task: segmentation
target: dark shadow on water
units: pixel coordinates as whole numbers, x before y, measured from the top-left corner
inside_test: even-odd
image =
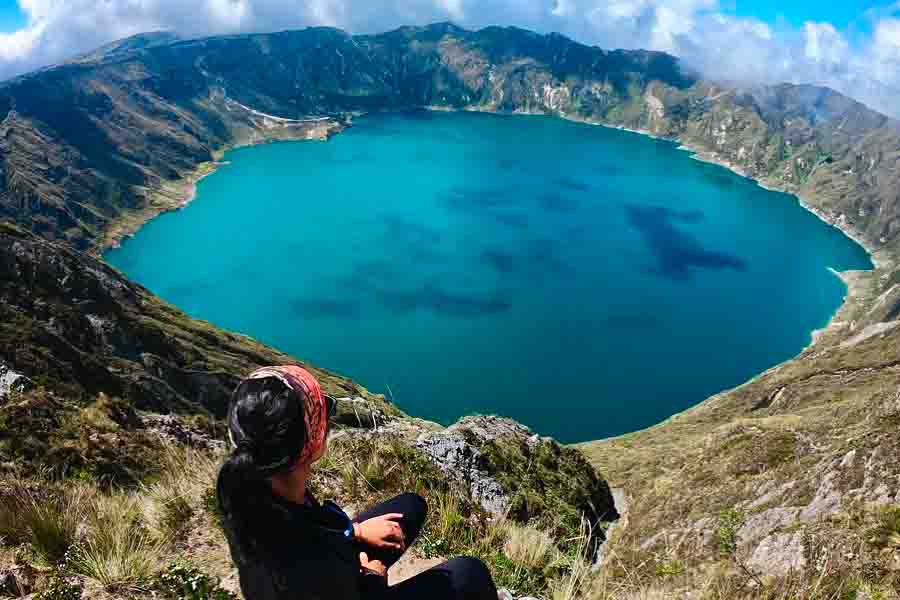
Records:
[[[561,194],[553,192],[541,195],[538,199],[539,206],[545,211],[549,212],[566,213],[570,213],[575,211],[579,208],[580,204],[578,200],[568,195]]]
[[[622,168],[614,165],[608,164],[602,164],[593,168],[593,171],[597,174],[607,177],[613,177],[621,175],[626,171]]]
[[[523,247],[512,250],[494,247],[483,250],[479,257],[481,262],[494,270],[499,274],[505,276],[517,274],[532,276],[536,275],[561,277],[572,275],[574,271],[561,256],[561,251],[566,241],[560,241],[547,238],[529,240]]]
[[[547,238],[533,240],[529,242],[524,253],[524,257],[529,265],[543,272],[559,276],[572,275],[573,271],[561,257],[561,250],[568,242],[562,240],[558,240]]]
[[[355,263],[350,274],[342,278],[337,282],[338,288],[349,293],[369,293],[386,281],[395,281],[401,274],[397,266],[386,261],[360,261]]]
[[[582,192],[586,192],[591,190],[590,185],[575,179],[563,176],[554,179],[553,183],[558,186],[568,190]]]
[[[729,254],[705,249],[698,238],[676,227],[674,223],[697,223],[703,220],[703,214],[696,211],[679,212],[656,206],[631,205],[626,207],[628,222],[639,231],[656,258],[657,266],[652,272],[662,277],[678,282],[690,281],[695,271],[700,269],[745,271],[747,267],[746,263],[742,258]]]
[[[418,245],[421,244],[436,244],[440,242],[441,238],[441,233],[423,224],[408,218],[396,215],[384,215],[382,221],[386,230],[386,235],[393,240],[398,240]]]
[[[464,294],[448,291],[438,284],[428,283],[420,288],[400,291],[394,290],[376,290],[376,297],[379,303],[394,314],[402,315],[421,310],[448,317],[471,318],[498,314],[511,310],[512,302],[507,293],[495,292],[484,294]]]
[[[641,329],[645,330],[659,328],[660,322],[656,317],[647,315],[612,315],[606,319],[607,324],[611,327],[622,329],[627,329],[632,330]]]
[[[447,257],[438,250],[443,235],[434,229],[409,218],[393,215],[388,215],[381,218],[386,229],[381,244],[386,248],[396,248],[404,258],[418,264],[441,264],[447,262]]]
[[[343,319],[354,318],[359,318],[361,312],[361,308],[359,302],[340,298],[313,298],[311,299],[301,299],[293,301],[290,305],[293,312],[300,317],[309,318],[338,318]]]
[[[509,228],[521,230],[529,228],[529,220],[527,216],[523,214],[513,213],[495,213],[492,215],[496,222]]]
[[[508,275],[518,270],[518,260],[514,255],[504,251],[496,249],[489,249],[482,252],[481,257],[481,261],[495,270],[499,273],[504,275]]]
[[[452,210],[480,215],[493,210],[515,204],[519,199],[515,187],[495,188],[485,188],[454,186],[444,196],[445,203]]]

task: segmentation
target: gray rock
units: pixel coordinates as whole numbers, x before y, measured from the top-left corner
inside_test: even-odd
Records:
[[[755,541],[766,537],[778,529],[795,523],[800,513],[800,508],[779,508],[769,509],[753,515],[748,518],[737,532],[738,546],[745,547]]]
[[[748,562],[751,569],[769,576],[782,576],[802,570],[807,564],[805,555],[802,535],[798,533],[792,534],[776,534],[766,537],[754,550]]]
[[[803,522],[808,522],[820,517],[828,515],[838,511],[841,507],[842,501],[842,495],[835,484],[836,472],[831,471],[826,474],[821,483],[813,500],[802,511],[800,518]]]
[[[487,512],[499,516],[504,515],[509,504],[509,498],[500,484],[482,468],[483,460],[481,451],[468,439],[458,424],[443,431],[422,434],[416,441],[416,446],[432,459],[442,472],[457,483],[468,488],[473,499],[481,505]]]
[[[13,370],[4,363],[0,361],[0,400],[3,400],[16,393],[22,393],[35,387],[34,382],[25,376]]]
[[[197,448],[215,450],[223,450],[227,447],[225,442],[213,438],[206,432],[190,426],[180,418],[174,415],[147,415],[142,417],[143,426],[148,430],[155,433],[167,441],[180,443]]]
[[[23,595],[23,593],[20,587],[17,579],[14,573],[10,572],[2,572],[0,575],[0,595],[11,597],[19,597]]]
[[[345,397],[337,398],[337,409],[333,422],[349,427],[367,429],[375,429],[389,422],[387,415],[376,404],[361,397]]]

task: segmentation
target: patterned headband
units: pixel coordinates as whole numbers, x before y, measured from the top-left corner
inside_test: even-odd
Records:
[[[311,463],[313,457],[317,455],[325,444],[328,418],[326,403],[319,383],[311,373],[299,366],[275,366],[260,368],[250,374],[245,380],[269,378],[276,378],[294,391],[298,398],[305,399],[304,416],[307,434],[305,444],[299,457],[285,457],[271,464],[258,466],[261,472],[276,473],[293,462],[297,468]],[[237,446],[233,433],[229,430],[229,436],[233,446]]]

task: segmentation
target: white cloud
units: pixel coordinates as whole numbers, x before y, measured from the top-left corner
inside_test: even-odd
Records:
[[[403,24],[418,24],[451,19],[469,28],[506,23],[542,31],[559,31],[578,40],[610,48],[646,48],[674,53],[710,77],[747,82],[806,82],[830,85],[891,114],[900,116],[900,17],[900,4],[868,10],[859,16],[869,27],[841,31],[829,23],[811,21],[798,28],[733,16],[719,0],[18,0],[29,24],[16,33],[0,34],[0,77],[7,77],[81,53],[118,38],[144,31],[166,29],[189,35],[281,30],[312,25],[329,25],[366,33],[388,30]]]
[[[833,25],[826,23],[808,22],[803,26],[806,40],[805,49],[805,55],[809,60],[826,65],[840,65],[846,61],[849,44]]]

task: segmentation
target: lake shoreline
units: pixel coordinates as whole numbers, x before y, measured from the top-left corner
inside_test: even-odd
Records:
[[[844,222],[824,214],[794,192],[783,190],[752,178],[739,167],[699,148],[689,146],[677,139],[667,138],[643,131],[561,115],[555,115],[565,120],[625,131],[639,135],[678,144],[678,149],[691,153],[693,159],[723,167],[736,174],[751,179],[762,188],[793,196],[803,208],[817,216],[822,221],[838,229],[847,237],[864,248],[875,269],[867,271],[833,272],[848,286],[841,305],[831,317],[827,325],[821,329],[812,331],[810,343],[797,354],[758,374],[736,387],[740,387],[808,352],[822,341],[846,329],[847,322],[842,315],[851,314],[858,309],[857,300],[868,291],[879,269],[891,261],[892,257],[874,250],[861,236]],[[200,164],[195,169],[160,192],[166,202],[154,203],[129,215],[129,219],[110,227],[97,251],[98,255],[119,245],[124,238],[133,236],[144,224],[161,214],[182,209],[196,199],[198,183],[215,172],[223,165],[222,159],[228,151],[242,147],[259,145],[279,141],[326,140],[351,125],[349,118],[344,122],[333,121],[324,134],[311,135],[307,133],[291,137],[249,136],[214,153],[215,160]],[[424,107],[435,112],[479,112],[489,114],[514,116],[528,114],[539,116],[555,116],[520,112],[514,113],[477,109],[455,109]],[[704,403],[708,398],[698,399],[695,405]],[[730,390],[723,390],[710,397],[715,397]]]
[[[98,241],[87,253],[100,259],[107,250],[118,248],[125,239],[132,237],[146,224],[162,214],[179,211],[196,199],[198,183],[230,163],[223,161],[224,155],[235,149],[283,141],[326,141],[346,128],[347,124],[330,117],[311,120],[288,120],[259,112],[240,105],[244,109],[261,118],[257,130],[244,131],[237,141],[212,152],[212,160],[200,163],[193,169],[185,173],[178,179],[163,183],[159,188],[146,190],[148,203],[143,207],[126,211],[111,221]]]

